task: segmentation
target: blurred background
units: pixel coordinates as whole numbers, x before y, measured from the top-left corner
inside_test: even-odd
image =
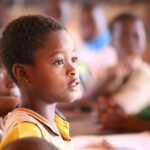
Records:
[[[97,135],[119,133],[124,133],[144,131],[150,131],[150,68],[149,64],[150,60],[150,0],[0,0],[0,34],[7,24],[14,19],[23,15],[42,14],[52,16],[60,21],[67,29],[71,34],[75,42],[76,49],[79,55],[81,62],[79,62],[79,69],[81,77],[81,81],[82,85],[80,90],[81,94],[78,102],[67,106],[58,106],[58,107],[68,119],[70,123],[71,132],[71,136],[86,135]],[[146,132],[139,135],[141,140],[137,139],[131,149],[136,149],[135,146],[140,144],[139,140],[146,143],[141,143],[143,149],[150,149],[150,145],[144,148],[143,145],[149,144],[150,134]],[[132,141],[136,139],[137,135],[135,134],[130,140],[130,136],[123,138],[117,137],[117,140],[112,140],[114,145],[116,141],[122,140],[121,144],[127,146],[125,140]],[[140,58],[141,62],[137,63],[133,56],[133,62],[131,59],[130,54],[136,57],[140,50],[145,53],[142,56],[144,61]],[[74,138],[75,146],[87,144],[86,138],[84,136],[83,139]],[[92,138],[94,139],[88,138],[89,143],[95,142],[98,137]],[[116,59],[116,54],[120,50],[124,56],[120,57],[119,53]],[[109,29],[112,22],[114,23],[113,32]],[[106,142],[102,140],[102,144],[109,146]],[[123,14],[119,19],[113,19],[122,14]],[[138,19],[138,17],[142,18],[140,23]],[[115,129],[115,131],[110,131],[109,129]],[[144,25],[146,32],[146,38],[145,36]],[[137,118],[139,114],[141,118]],[[120,124],[124,125],[121,128]],[[100,143],[98,138],[97,142]]]
[[[0,0],[0,24],[2,28],[10,21],[15,18],[22,15],[29,14],[44,14],[51,15],[58,19],[66,24],[67,29],[72,33],[74,38],[77,43],[80,42],[79,24],[80,20],[81,12],[80,13],[81,7],[81,3],[91,3],[91,4],[95,3],[95,4],[100,6],[99,20],[101,27],[101,29],[105,28],[106,25],[109,24],[114,17],[123,12],[133,12],[140,16],[143,20],[146,27],[146,32],[148,37],[147,40],[149,41],[150,38],[150,27],[149,29],[150,21],[149,17],[150,5],[150,0],[64,0],[60,7],[59,0],[7,0]],[[150,62],[150,53],[148,49],[150,49],[150,42],[149,42],[148,42],[146,50],[144,55],[144,59],[148,62]]]

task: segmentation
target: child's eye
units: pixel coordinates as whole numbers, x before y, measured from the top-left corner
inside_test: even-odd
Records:
[[[72,60],[73,63],[76,63],[78,61],[78,57],[73,57]]]
[[[57,60],[52,64],[57,65],[63,65],[64,63],[65,62],[61,59],[59,60]]]

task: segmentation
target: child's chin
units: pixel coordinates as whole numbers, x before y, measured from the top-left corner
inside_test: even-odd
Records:
[[[75,95],[71,97],[69,101],[70,102],[72,103],[73,102],[81,98],[80,97],[79,95]]]
[[[71,103],[77,100],[81,97],[79,94],[74,92],[75,93],[72,93],[68,95],[62,100],[61,99],[61,103]]]
[[[71,99],[69,102],[71,103],[77,100],[77,98],[73,98],[75,99]]]
[[[74,97],[74,100],[79,99],[83,96],[83,93],[79,90],[78,90],[72,94],[72,97]]]

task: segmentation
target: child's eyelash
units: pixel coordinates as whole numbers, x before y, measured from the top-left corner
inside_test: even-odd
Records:
[[[64,64],[64,60],[62,59],[58,59],[52,64],[57,65],[63,65]],[[74,63],[76,63],[78,61],[78,57],[72,57],[71,61]]]
[[[52,64],[56,65],[60,65],[64,64],[64,60],[63,59],[59,59],[57,60]]]
[[[72,60],[72,62],[77,62],[78,61],[78,57],[73,57]]]

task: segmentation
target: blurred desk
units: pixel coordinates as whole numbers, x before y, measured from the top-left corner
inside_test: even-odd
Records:
[[[67,119],[70,123],[70,128],[73,144],[75,150],[150,150],[150,132],[135,133],[125,134],[116,134],[116,131],[108,130],[103,130],[101,126],[96,122],[96,114],[92,113],[76,111],[67,111],[63,112]]]
[[[96,118],[89,113],[90,114],[86,113],[82,113],[84,114],[79,114],[77,118],[72,118],[69,120],[70,124],[70,130],[71,136],[80,135],[99,135],[100,133],[101,127],[100,125],[96,123]]]
[[[97,135],[108,134],[112,133],[110,134],[116,133],[116,131],[108,130],[103,130],[100,124],[97,123],[97,119],[96,114],[92,113],[76,111],[67,111],[63,112],[63,113],[66,117],[70,124],[70,130],[71,136],[82,135]]]
[[[72,138],[73,144],[75,150],[150,150],[150,133],[148,132],[142,132],[144,133],[130,134],[120,134],[116,135],[94,136],[76,136]]]

